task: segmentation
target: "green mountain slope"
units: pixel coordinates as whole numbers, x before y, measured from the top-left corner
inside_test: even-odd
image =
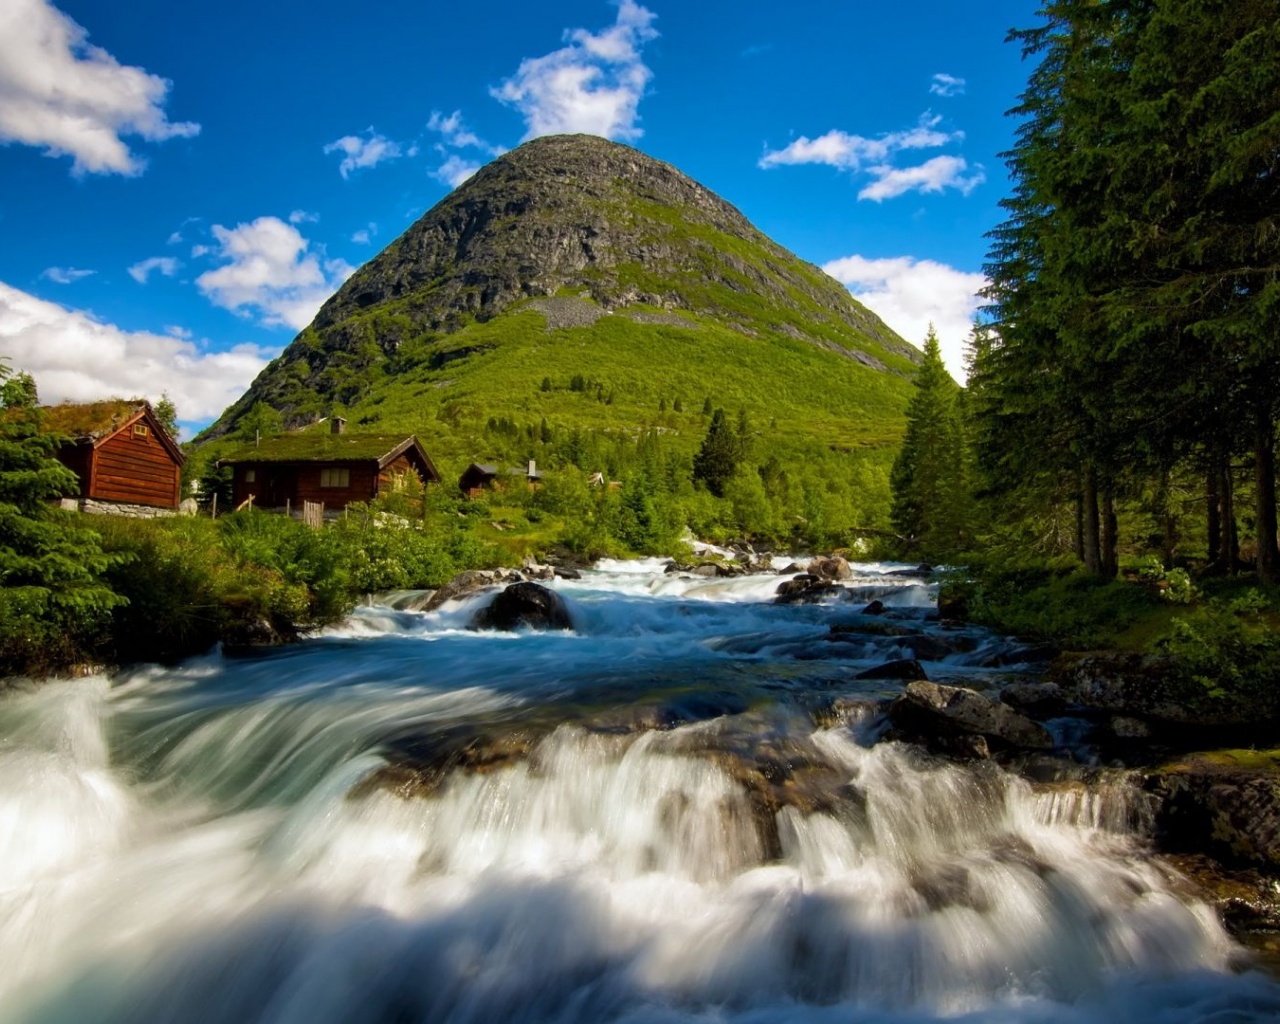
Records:
[[[656,426],[691,448],[705,431],[704,403],[747,412],[758,430],[784,451],[878,449],[897,442],[918,352],[851,297],[841,285],[769,240],[726,202],[675,169],[627,147],[590,136],[560,136],[533,140],[489,164],[419,220],[351,278],[235,404],[198,441],[209,442],[229,433],[258,402],[274,407],[291,427],[340,411],[355,430],[415,430],[447,464],[493,457],[492,419],[564,429],[630,431]]]

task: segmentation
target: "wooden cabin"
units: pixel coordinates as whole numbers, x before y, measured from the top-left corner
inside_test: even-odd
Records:
[[[92,511],[111,512],[113,506],[133,505],[176,510],[181,500],[180,479],[184,456],[177,444],[159,422],[147,401],[135,399],[63,404],[42,409],[43,429],[66,438],[56,453],[59,460],[76,474],[80,484],[77,498],[81,507]]]
[[[494,488],[499,475],[499,470],[496,465],[471,463],[464,471],[459,480],[459,488],[464,495],[470,498],[478,497],[486,491]]]
[[[534,460],[530,460],[526,467],[510,467],[503,472],[497,465],[471,463],[459,478],[459,488],[464,495],[470,498],[478,497],[487,491],[504,489],[507,484],[523,480],[530,489],[536,489],[542,479],[542,473],[537,468]]]
[[[402,487],[412,474],[424,485],[442,480],[439,473],[415,435],[345,433],[345,421],[334,419],[328,431],[313,429],[272,437],[237,450],[221,459],[218,464],[233,467],[233,499],[235,508],[248,501],[261,508],[302,508],[304,502],[322,503],[326,510],[342,509],[352,502],[367,502]]]

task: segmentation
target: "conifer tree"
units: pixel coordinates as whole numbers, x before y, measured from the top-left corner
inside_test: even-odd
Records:
[[[693,462],[693,479],[704,483],[710,492],[718,497],[723,497],[725,487],[733,476],[740,461],[741,445],[739,437],[730,424],[723,409],[718,408],[713,412],[707,433]]]
[[[0,548],[0,674],[57,667],[82,653],[75,644],[89,639],[111,609],[124,602],[100,578],[113,559],[102,551],[99,535],[79,524],[78,514],[61,511],[50,500],[77,492],[78,478],[54,457],[59,439],[41,430],[39,410],[28,404],[24,375],[15,375],[0,361]],[[23,387],[3,388],[16,378]]]
[[[934,557],[957,553],[964,542],[967,495],[964,483],[963,436],[956,409],[958,387],[946,370],[935,331],[931,324],[924,347],[924,359],[915,376],[915,390],[907,409],[908,425],[903,445],[894,463],[890,480],[892,492],[891,520],[897,533],[918,543],[922,553]]]

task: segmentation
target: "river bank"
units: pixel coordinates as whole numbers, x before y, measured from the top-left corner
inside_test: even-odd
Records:
[[[17,1022],[468,1021],[941,1021],[1087,1021],[1269,1019],[1280,1011],[1280,987],[1259,973],[1184,871],[1154,853],[1150,796],[1129,772],[1097,759],[1092,737],[1046,721],[1055,748],[960,761],[892,737],[891,707],[904,684],[872,673],[934,637],[953,649],[920,662],[935,684],[996,693],[1043,669],[1035,650],[979,627],[939,620],[932,585],[894,565],[857,566],[822,603],[775,603],[787,575],[699,576],[653,561],[610,563],[543,583],[564,601],[573,629],[512,632],[468,629],[494,592],[467,595],[426,612],[371,605],[307,642],[51,685],[0,699],[0,791],[8,914],[0,923],[0,1016]]]

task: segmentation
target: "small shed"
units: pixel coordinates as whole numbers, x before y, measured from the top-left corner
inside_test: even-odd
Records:
[[[496,465],[471,463],[464,471],[459,479],[459,489],[466,496],[472,498],[477,497],[485,491],[493,488],[499,475],[499,470]]]
[[[219,460],[219,465],[231,465],[233,472],[233,500],[236,507],[251,499],[258,507],[277,508],[289,505],[300,508],[304,502],[322,503],[327,510],[342,509],[352,502],[367,502],[402,486],[412,473],[424,485],[442,480],[440,474],[415,435],[344,433],[342,420],[332,420],[332,431],[308,430],[272,437],[236,450]]]
[[[136,399],[78,403],[67,403],[42,409],[43,429],[64,438],[56,457],[77,475],[80,491],[74,496],[86,511],[105,512],[123,510],[122,506],[142,506],[161,509],[176,509],[180,501],[180,479],[184,456],[145,400]]]

